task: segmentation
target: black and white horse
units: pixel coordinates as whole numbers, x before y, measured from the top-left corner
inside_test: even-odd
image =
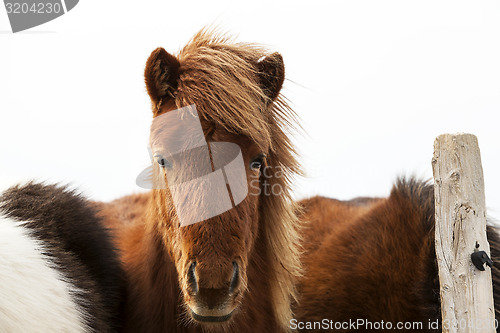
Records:
[[[104,228],[91,203],[72,191],[59,186],[30,183],[23,186],[12,187],[0,196],[0,332],[120,332],[125,291],[124,279],[116,251],[113,246],[108,231]]]

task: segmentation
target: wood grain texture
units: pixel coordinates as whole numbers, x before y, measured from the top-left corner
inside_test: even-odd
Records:
[[[490,249],[486,236],[486,215],[483,174],[479,147],[476,136],[469,134],[445,134],[438,137],[434,144],[434,154],[432,162],[434,176],[436,219],[435,237],[436,247],[436,254],[439,270],[442,321],[443,327],[442,332],[495,332],[494,325],[495,316],[493,300],[491,272],[488,266],[485,271],[478,270],[471,262],[471,255],[478,243],[480,249],[490,254]]]

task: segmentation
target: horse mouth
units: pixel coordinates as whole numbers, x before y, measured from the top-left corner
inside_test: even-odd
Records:
[[[191,309],[191,314],[193,318],[197,321],[202,322],[209,322],[213,323],[224,322],[228,320],[232,317],[233,312],[232,310],[229,314],[222,316],[203,316],[196,313],[192,310]]]

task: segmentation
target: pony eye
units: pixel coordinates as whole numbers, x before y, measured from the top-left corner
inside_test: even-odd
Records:
[[[262,166],[264,162],[265,156],[266,158],[265,154],[260,154],[250,162],[249,167],[252,170],[259,170]]]
[[[157,162],[161,168],[172,168],[172,163],[165,159],[162,155],[156,154],[154,156]]]

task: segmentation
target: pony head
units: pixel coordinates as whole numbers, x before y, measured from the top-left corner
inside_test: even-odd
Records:
[[[227,184],[218,193],[229,193],[232,208],[189,224],[182,222],[178,202],[190,201],[193,212],[199,210],[195,202],[203,206],[208,197],[201,186],[184,187],[184,191],[174,193],[172,183],[177,179],[194,179],[194,173],[206,174],[199,168],[183,167],[176,159],[171,160],[152,144],[152,153],[154,157],[153,176],[167,184],[164,188],[154,189],[155,219],[154,232],[160,237],[175,265],[186,311],[187,318],[206,327],[230,325],[233,318],[239,314],[249,290],[249,277],[265,271],[265,278],[272,300],[272,308],[278,321],[285,323],[291,318],[290,298],[294,296],[294,284],[300,270],[298,257],[295,207],[290,197],[289,183],[294,173],[300,172],[291,143],[286,132],[295,117],[279,94],[284,80],[284,64],[280,53],[270,53],[257,45],[236,43],[216,33],[202,30],[177,54],[173,55],[161,48],[154,50],[147,61],[145,72],[145,82],[153,107],[154,120],[191,106],[207,145],[184,154],[183,163],[192,166],[200,161],[208,161],[204,167],[215,172],[214,161],[206,158],[217,144],[228,143],[238,148],[232,157],[238,154],[242,172],[238,177],[244,186],[245,197],[235,201],[235,190],[229,186],[227,171],[224,175]],[[182,122],[172,122],[166,121],[152,127],[152,132],[162,132],[162,141],[183,143],[194,141],[195,132],[183,133]],[[218,202],[218,195],[211,194],[210,202]]]

